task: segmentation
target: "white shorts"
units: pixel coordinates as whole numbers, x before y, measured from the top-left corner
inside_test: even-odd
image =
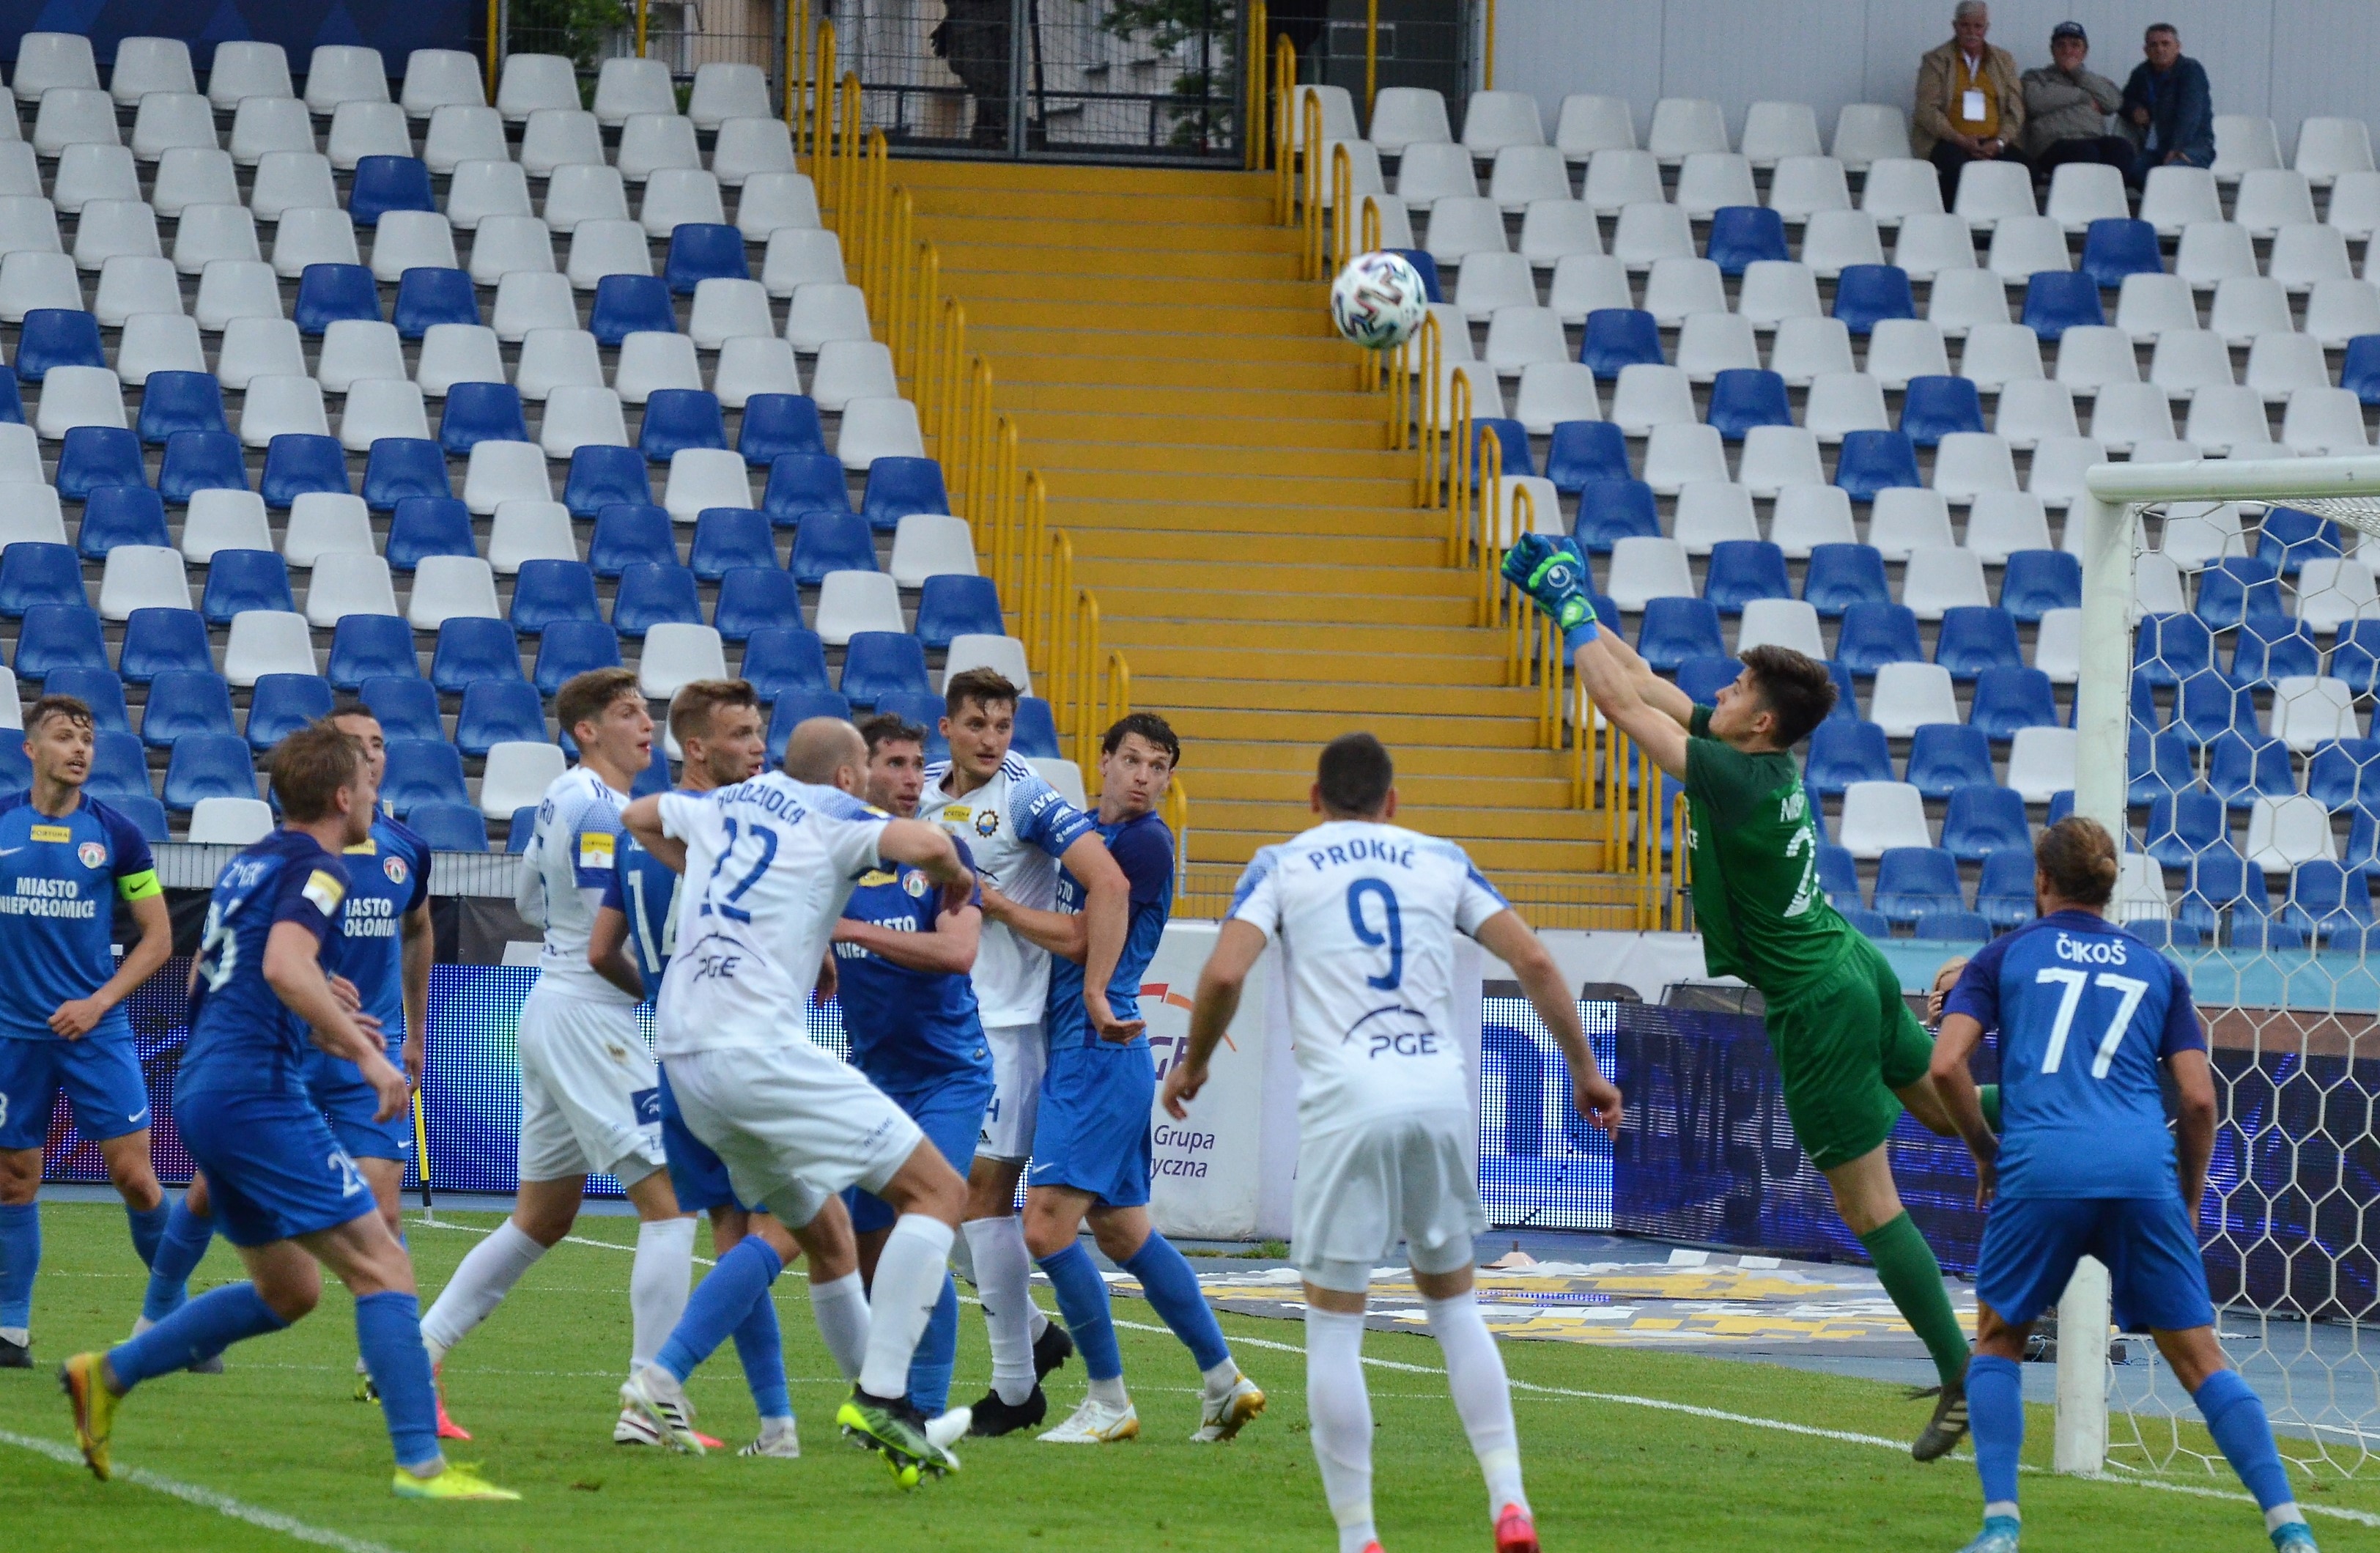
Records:
[[[977,1152],[978,1157],[1021,1164],[1031,1158],[1041,1084],[1047,1065],[1048,1047],[1045,1024],[1038,1021],[1025,1025],[985,1026],[986,1044],[993,1065],[994,1093],[986,1109]]]
[[[724,1049],[674,1056],[669,1060],[671,1086],[681,1116],[696,1136],[716,1152],[726,1168],[737,1200],[761,1205],[790,1227],[811,1223],[826,1201],[850,1185],[879,1193],[925,1139],[919,1126],[856,1069],[803,1038],[778,1047]]]
[[[1407,1244],[1410,1265],[1419,1274],[1455,1272],[1473,1262],[1475,1237],[1486,1231],[1487,1220],[1464,1147],[1465,1130],[1477,1124],[1459,1110],[1385,1116],[1300,1140],[1293,1210],[1293,1257],[1305,1279],[1320,1287],[1354,1294],[1366,1292],[1371,1269],[1386,1261],[1401,1238]]]
[[[656,1063],[640,1032],[634,1008],[579,999],[540,985],[527,998],[518,1021],[521,1109],[518,1174],[522,1182],[547,1182],[592,1173],[610,1173],[627,1186],[664,1166]]]

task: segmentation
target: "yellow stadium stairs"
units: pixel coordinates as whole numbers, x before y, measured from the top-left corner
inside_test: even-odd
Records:
[[[1354,353],[1330,329],[1320,283],[1299,278],[1298,232],[1273,224],[1269,174],[903,160],[891,172],[916,200],[918,235],[936,245],[943,287],[965,307],[968,346],[992,368],[995,409],[1016,423],[1023,463],[1046,478],[1049,526],[1071,536],[1077,579],[1099,595],[1103,642],[1128,655],[1133,707],[1164,713],[1185,740],[1194,898],[1226,891],[1254,850],[1313,824],[1306,801],[1318,746],[1341,732],[1369,729],[1397,756],[1402,822],[1457,841],[1520,902],[1573,905],[1599,892],[1583,877],[1600,865],[1601,816],[1571,807],[1571,756],[1539,746],[1536,690],[1505,686],[1506,631],[1475,626],[1475,576],[1444,564],[1445,513],[1415,505],[1414,453],[1387,451],[1385,400],[1358,388]]]

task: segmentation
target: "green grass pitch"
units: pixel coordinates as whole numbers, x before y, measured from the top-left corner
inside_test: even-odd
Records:
[[[1061,1450],[1023,1438],[963,1443],[964,1474],[904,1495],[876,1461],[838,1439],[831,1416],[841,1392],[811,1323],[798,1266],[778,1290],[805,1455],[798,1462],[688,1458],[608,1443],[628,1340],[626,1254],[565,1243],[449,1361],[449,1404],[478,1440],[455,1451],[526,1498],[519,1505],[418,1505],[391,1498],[387,1442],[376,1408],[351,1401],[351,1304],[335,1287],[296,1330],[234,1349],[222,1377],[172,1377],[134,1393],[118,1417],[116,1461],[334,1534],[401,1552],[831,1547],[880,1553],[1196,1548],[1330,1553],[1336,1543],[1305,1438],[1302,1358],[1297,1326],[1225,1316],[1243,1366],[1268,1390],[1270,1409],[1230,1447],[1193,1447],[1196,1375],[1170,1336],[1127,1328],[1120,1334],[1145,1436],[1128,1446]],[[1930,1468],[1886,1450],[1557,1392],[1623,1393],[1827,1429],[1909,1438],[1925,1413],[1888,1387],[1754,1364],[1535,1341],[1503,1348],[1520,1390],[1515,1404],[1528,1484],[1548,1548],[1954,1550],[1973,1535],[1980,1510],[1965,1454]],[[128,1481],[99,1485],[80,1468],[0,1439],[0,1546],[10,1553],[298,1548],[300,1542]],[[71,1444],[70,1425],[51,1372],[67,1352],[119,1339],[136,1314],[144,1282],[114,1206],[48,1204],[32,1372],[0,1372],[0,1432]],[[1371,1368],[1380,1535],[1391,1553],[1488,1547],[1485,1494],[1441,1380],[1430,1374]],[[2027,1547],[2057,1550],[2257,1549],[2265,1546],[2252,1505],[2027,1474]],[[755,1424],[729,1344],[690,1385],[707,1431],[740,1446]],[[426,1291],[439,1288],[474,1236],[416,1224],[409,1234]],[[979,1395],[990,1372],[978,1314],[964,1313],[957,1399]],[[1436,1346],[1421,1336],[1370,1334],[1367,1358],[1436,1368]],[[2380,1512],[2380,1485],[2357,1481],[2313,1489],[2299,1479],[2309,1501]],[[2325,1548],[2380,1548],[2380,1531],[2317,1515]],[[218,1240],[192,1284],[201,1289],[238,1276],[234,1255]],[[1082,1372],[1074,1365],[1052,1377],[1053,1414],[1080,1398]],[[633,1222],[596,1217],[579,1233],[626,1247]],[[2026,1460],[2046,1464],[2050,1418],[2034,1410]],[[2200,1474],[2169,1480],[2236,1494],[2234,1481]],[[1119,1299],[1119,1318],[1153,1326],[1145,1304]]]

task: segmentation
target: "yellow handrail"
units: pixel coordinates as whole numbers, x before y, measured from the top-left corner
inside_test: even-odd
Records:
[[[856,71],[847,71],[842,79],[838,92],[840,155],[839,208],[855,210],[860,194],[861,126],[862,121],[861,87]]]
[[[1481,427],[1476,433],[1477,445],[1471,450],[1472,467],[1470,479],[1458,493],[1454,505],[1464,512],[1475,540],[1475,624],[1491,627],[1499,624],[1499,601],[1496,594],[1504,516],[1497,497],[1502,465],[1500,437],[1493,427]],[[1507,684],[1512,682],[1509,662]]]
[[[1378,0],[1366,0],[1365,59],[1365,107],[1367,125],[1373,110],[1377,92],[1378,19]]]
[[[808,0],[786,0],[783,69],[783,115],[791,134],[794,152],[797,158],[803,153],[800,105],[803,99],[805,83],[802,72],[807,64]]]
[[[811,67],[811,87],[807,110],[808,127],[808,142],[814,185],[821,200],[831,197],[827,178],[820,176],[820,159],[832,157],[833,127],[832,107],[838,38],[832,18],[822,19],[818,30],[817,56]]]
[[[1444,347],[1441,326],[1436,314],[1426,314],[1415,337],[1416,362],[1414,376],[1414,421],[1418,451],[1415,471],[1415,506],[1426,508],[1435,504],[1439,468],[1438,422],[1444,384],[1440,369]],[[1396,423],[1401,436],[1405,423],[1401,419]],[[1455,564],[1455,558],[1450,554],[1448,564]]]
[[[486,88],[489,103],[496,102],[500,86],[499,76],[500,58],[506,42],[502,33],[501,0],[488,0],[487,12],[488,26],[487,30]]]
[[[1673,798],[1670,856],[1671,884],[1670,893],[1669,928],[1670,931],[1685,931],[1688,925],[1687,912],[1692,878],[1692,857],[1689,843],[1689,810],[1685,794],[1682,791]]]
[[[1302,100],[1301,190],[1304,203],[1305,238],[1304,261],[1305,279],[1318,278],[1324,273],[1322,211],[1323,159],[1320,148],[1323,119],[1319,93],[1308,91]]]
[[[1244,111],[1244,169],[1250,172],[1261,171],[1265,164],[1265,132],[1268,94],[1266,69],[1268,55],[1264,41],[1269,30],[1266,0],[1251,0],[1247,9],[1248,29],[1241,55],[1247,66]]]
[[[637,0],[635,18],[635,39],[636,57],[642,59],[647,57],[647,47],[649,0]]]
[[[1288,224],[1295,219],[1293,179],[1295,164],[1294,139],[1291,107],[1297,72],[1296,50],[1285,34],[1277,40],[1274,54],[1274,109],[1271,127],[1271,147],[1274,160],[1275,224]]]
[[[1172,774],[1165,796],[1160,803],[1158,811],[1161,819],[1173,835],[1176,863],[1173,875],[1176,902],[1186,899],[1188,872],[1184,863],[1188,855],[1188,822],[1189,800],[1185,786],[1178,774]]]
[[[1496,0],[1485,0],[1484,39],[1482,85],[1483,90],[1494,90],[1496,21]]]
[[[1330,169],[1330,244],[1327,267],[1333,273],[1351,258],[1350,242],[1353,220],[1352,160],[1345,143],[1333,144]]]

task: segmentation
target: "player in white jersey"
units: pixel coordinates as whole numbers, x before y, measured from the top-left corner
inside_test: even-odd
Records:
[[[808,1039],[806,1014],[838,920],[860,876],[906,863],[958,901],[971,900],[976,880],[956,843],[933,826],[892,817],[852,795],[866,789],[867,746],[848,722],[820,717],[795,727],[782,770],[703,795],[663,794],[629,805],[623,821],[638,842],[685,875],[677,949],[662,985],[658,1044],[684,1122],[724,1162],[737,1199],[764,1207],[786,1226],[808,1226],[855,1183],[884,1202],[898,1217],[879,1255],[871,1292],[870,1329],[857,1384],[836,1415],[846,1433],[884,1455],[903,1486],[958,1464],[905,1400],[913,1353],[941,1292],[966,1185],[914,1122],[859,1072]],[[639,1372],[636,1382],[662,1403],[675,1402],[674,1377],[656,1365]]]
[[[917,815],[962,839],[986,884],[1019,905],[1044,913],[1057,910],[1060,864],[1085,888],[1084,1006],[1093,1030],[1104,1041],[1129,1041],[1143,1022],[1117,1019],[1106,996],[1127,936],[1130,885],[1100,839],[1095,819],[1066,801],[1011,748],[1019,692],[993,670],[977,669],[950,677],[941,723],[952,758],[929,766]],[[985,921],[972,977],[994,1074],[994,1092],[971,1171],[965,1234],[970,1271],[984,1309],[993,1362],[992,1389],[973,1407],[974,1434],[998,1435],[1041,1424],[1048,1409],[1039,1381],[1074,1351],[1063,1329],[1050,1324],[1030,1297],[1031,1260],[1014,1207],[1019,1180],[1032,1150],[1049,1045],[1045,1025],[1050,955],[1006,925]]]
[[[1452,1396],[1488,1483],[1497,1553],[1536,1553],[1539,1546],[1523,1487],[1508,1386],[1500,1355],[1473,1300],[1473,1239],[1487,1227],[1464,1140],[1476,1134],[1460,1042],[1449,1025],[1454,935],[1464,934],[1509,965],[1567,1061],[1577,1110],[1616,1136],[1622,1098],[1597,1068],[1560,970],[1531,930],[1456,845],[1392,825],[1397,802],[1390,754],[1368,734],[1349,734],[1323,750],[1311,803],[1327,821],[1290,842],[1260,850],[1244,874],[1197,989],[1187,1050],[1167,1078],[1162,1102],[1178,1120],[1207,1081],[1209,1059],[1236,1013],[1245,978],[1269,941],[1280,942],[1301,1084],[1293,1252],[1305,1280],[1311,1437],[1343,1553],[1378,1553],[1371,1509],[1371,1417],[1359,1355],[1370,1271],[1403,1239],[1431,1332],[1442,1345]]]
[[[533,839],[522,862],[516,903],[525,918],[543,930],[540,979],[521,1008],[517,1032],[522,1110],[516,1206],[507,1221],[469,1251],[422,1322],[424,1341],[435,1364],[492,1312],[529,1267],[571,1231],[590,1173],[609,1173],[620,1181],[640,1220],[631,1280],[632,1375],[655,1356],[685,1308],[691,1273],[695,1223],[682,1214],[664,1165],[655,1061],[639,1030],[635,998],[594,971],[589,961],[589,939],[613,865],[629,787],[652,758],[653,724],[634,670],[593,670],[566,681],[556,697],[556,719],[578,745],[580,764],[552,783],[540,807]],[[649,1443],[656,1437],[641,1414],[624,1406],[613,1431],[618,1443]]]

